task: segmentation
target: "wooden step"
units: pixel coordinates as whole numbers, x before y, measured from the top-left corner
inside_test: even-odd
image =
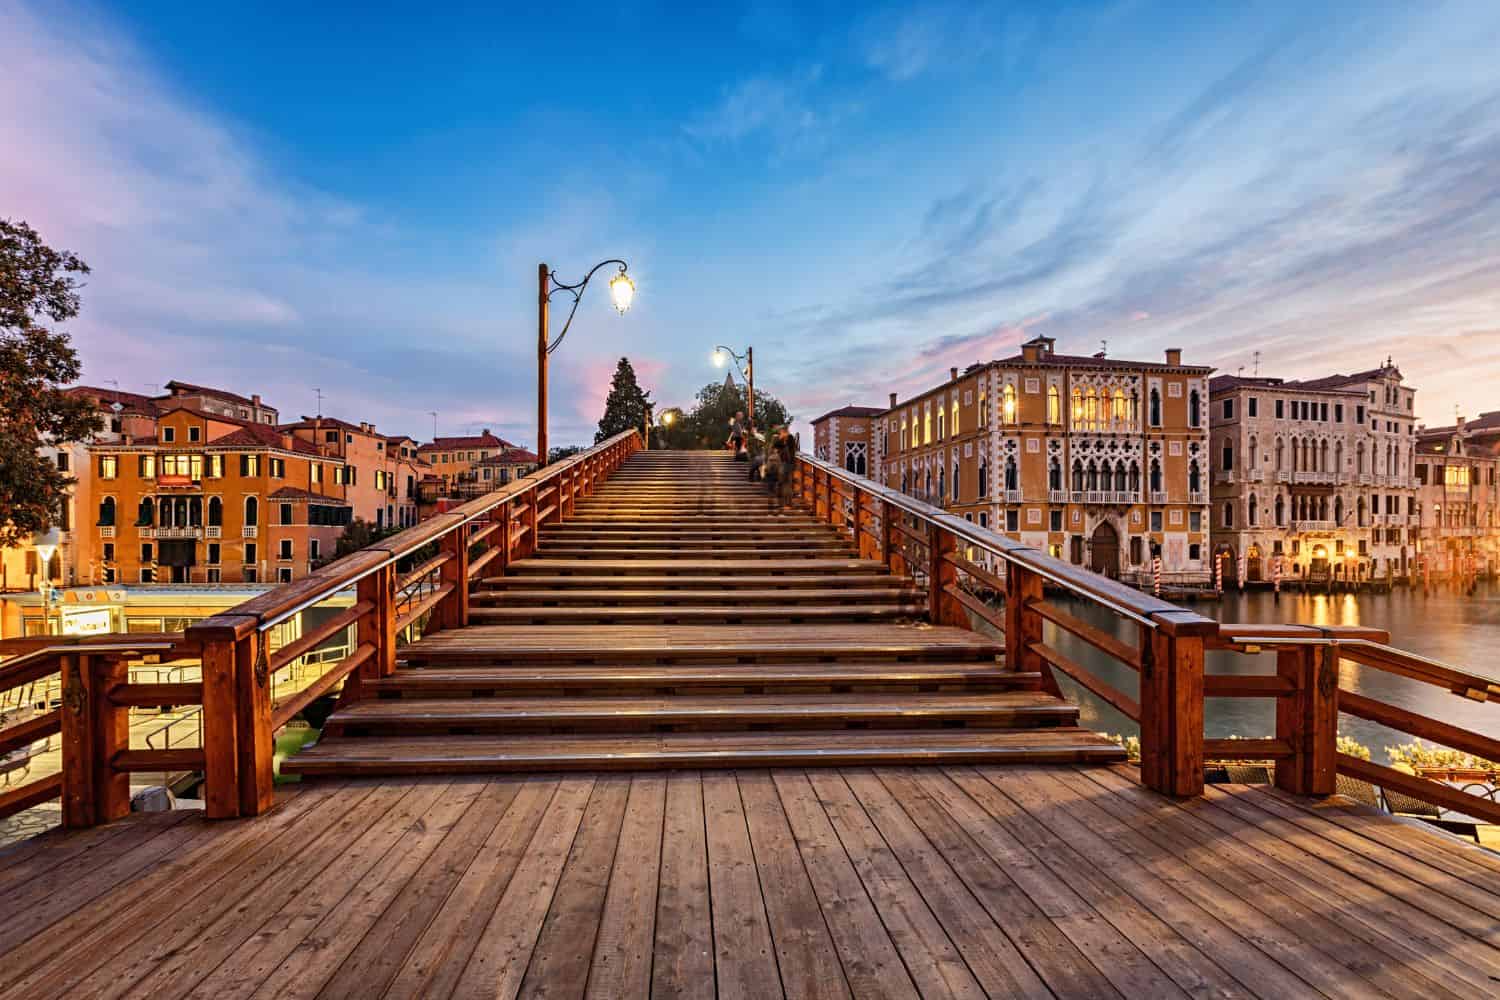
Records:
[[[613,696],[533,698],[480,697],[474,698],[366,699],[331,714],[322,728],[325,738],[337,738],[352,731],[362,734],[403,734],[607,731],[612,732],[755,729],[796,730],[838,730],[876,726],[907,728],[946,725],[993,728],[1013,728],[1076,724],[1077,708],[1043,692],[1001,691],[976,694],[944,693],[858,694],[784,693],[769,695],[692,695],[642,698]]]
[[[717,538],[705,533],[696,533],[675,538],[665,536],[645,537],[634,533],[628,536],[562,534],[548,531],[541,534],[541,551],[557,549],[607,552],[657,550],[685,555],[696,552],[724,552],[751,553],[787,550],[819,551],[852,549],[850,542],[831,533],[807,534],[803,536],[766,536],[758,538]]]
[[[678,663],[699,662],[805,662],[810,658],[837,661],[870,662],[876,660],[995,660],[1004,650],[994,639],[959,628],[893,624],[879,626],[831,624],[813,628],[789,628],[778,625],[704,626],[601,625],[583,629],[566,625],[536,626],[477,625],[434,633],[400,649],[400,657],[409,663],[537,663],[644,662]]]
[[[783,597],[781,604],[766,606],[742,606],[668,605],[611,607],[503,606],[471,608],[470,620],[474,625],[573,624],[695,624],[718,623],[728,624],[776,622],[792,624],[802,623],[908,621],[918,619],[927,609],[917,602],[814,605],[790,601]]]
[[[399,669],[392,676],[365,681],[372,693],[408,697],[446,697],[503,694],[675,694],[727,689],[752,693],[787,690],[863,691],[964,689],[977,691],[1003,689],[1039,690],[1040,674],[1006,671],[993,662],[938,662],[910,663],[834,663],[646,665],[614,662],[585,666],[551,665],[540,667],[448,667],[432,665],[416,669]]]
[[[663,588],[573,589],[549,587],[475,590],[470,596],[471,607],[501,606],[540,607],[577,605],[604,608],[636,605],[728,607],[744,607],[758,605],[783,605],[792,600],[814,606],[844,603],[855,607],[863,603],[884,603],[893,601],[915,604],[922,598],[915,589],[891,577],[888,585],[882,587],[840,588],[828,587],[825,580],[817,580],[818,585],[797,589],[667,589]]]
[[[1122,763],[1125,750],[1101,736],[1075,727],[1058,726],[1040,730],[932,729],[915,730],[848,730],[831,733],[777,733],[772,740],[759,733],[673,733],[642,735],[453,737],[401,737],[324,740],[283,761],[282,773],[352,776],[634,769],[954,764]]]
[[[513,574],[565,575],[573,573],[635,575],[719,574],[724,575],[793,573],[800,574],[820,573],[832,576],[847,574],[868,574],[883,569],[882,564],[873,560],[808,558],[804,559],[589,559],[535,558],[529,557],[511,564],[507,571]]]
[[[763,575],[751,572],[740,575],[713,574],[695,575],[691,574],[673,575],[632,574],[623,579],[620,574],[604,575],[547,575],[541,571],[522,575],[484,578],[481,593],[496,593],[512,590],[536,590],[555,591],[571,588],[585,589],[621,587],[636,590],[648,588],[665,592],[675,592],[684,590],[727,591],[732,589],[795,591],[806,589],[876,589],[884,587],[903,589],[914,587],[910,579],[877,573],[850,573],[837,575],[799,574]]]
[[[682,546],[674,551],[648,547],[628,547],[594,548],[589,546],[547,542],[544,537],[543,543],[530,558],[552,560],[648,560],[661,561],[668,552],[674,561],[735,560],[742,562],[752,559],[774,561],[814,560],[838,558],[838,549],[806,547],[800,544],[767,544],[754,548],[722,548],[714,545]],[[855,556],[852,547],[844,546],[848,558]]]

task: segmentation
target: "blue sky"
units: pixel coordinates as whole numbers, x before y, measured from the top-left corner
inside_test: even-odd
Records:
[[[1066,351],[1149,358],[1180,345],[1190,361],[1267,374],[1306,377],[1373,366],[1393,355],[1431,424],[1500,405],[1500,3],[1160,4],[1142,2],[898,4],[599,5],[525,15],[510,5],[435,5],[417,17],[406,4],[0,3],[0,215],[24,218],[95,266],[74,331],[91,382],[142,391],[171,377],[260,392],[289,416],[312,411],[320,387],[327,412],[422,436],[478,428],[533,441],[535,266],[545,259],[572,281],[602,257],[625,256],[640,287],[635,309],[619,318],[593,289],[553,367],[553,442],[589,440],[616,357],[628,353],[659,402],[682,403],[719,373],[707,360],[714,344],[756,345],[759,382],[805,418],[846,402],[874,403],[927,386],[953,366],[1011,353],[1022,338],[1046,332]]]

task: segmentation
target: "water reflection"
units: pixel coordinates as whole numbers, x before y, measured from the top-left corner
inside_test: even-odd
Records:
[[[1366,625],[1389,630],[1392,644],[1500,680],[1500,587],[1485,583],[1473,597],[1446,591],[1424,597],[1420,591],[1398,590],[1388,594],[1282,594],[1279,601],[1268,591],[1230,592],[1222,602],[1197,605],[1200,613],[1226,621],[1257,624]],[[1339,681],[1346,689],[1500,739],[1500,704],[1472,702],[1441,689],[1341,660]],[[1274,702],[1270,699],[1213,699],[1206,703],[1206,733],[1209,738],[1274,736]],[[1132,698],[1138,698],[1138,679],[1135,672],[1049,623],[1044,639]],[[1059,683],[1082,705],[1082,725],[1099,731],[1136,733],[1135,724],[1062,676]],[[1381,725],[1343,715],[1339,731],[1371,749],[1373,760],[1388,760],[1385,748],[1410,741],[1410,737]],[[1218,651],[1208,655],[1207,669],[1214,674],[1274,674],[1275,654],[1243,655]],[[1075,615],[1135,645],[1137,627],[1091,604],[1051,597]]]

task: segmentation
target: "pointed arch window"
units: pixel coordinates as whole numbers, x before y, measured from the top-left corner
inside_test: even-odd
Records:
[[[1136,495],[1140,494],[1141,479],[1139,466],[1137,462],[1131,461],[1129,471],[1129,492]]]
[[[1285,522],[1285,507],[1284,498],[1279,494],[1275,500],[1274,508],[1275,526],[1283,526]]]
[[[988,480],[987,465],[982,454],[978,464],[978,499],[985,499],[988,495]]]
[[[1114,491],[1118,493],[1124,493],[1127,489],[1127,473],[1125,463],[1121,461],[1116,464],[1115,471]]]
[[[1189,466],[1189,491],[1192,493],[1200,493],[1202,487],[1201,472],[1199,464],[1196,458],[1190,461]]]
[[[1149,483],[1150,491],[1154,493],[1158,493],[1162,491],[1162,471],[1159,459],[1152,458],[1149,469]]]
[[[1076,492],[1082,492],[1085,488],[1085,484],[1083,466],[1081,460],[1075,459],[1072,468],[1072,489]]]
[[[1063,489],[1062,480],[1062,474],[1060,461],[1055,455],[1050,459],[1049,466],[1049,490],[1055,491],[1059,491]]]
[[[1048,389],[1047,416],[1047,423],[1054,425],[1062,424],[1061,396],[1057,385],[1051,385]]]
[[[1162,423],[1161,400],[1160,391],[1156,388],[1151,388],[1149,396],[1149,425],[1155,427],[1160,427]]]
[[[1004,473],[1005,479],[1005,489],[1008,491],[1014,491],[1019,489],[1018,471],[1014,456],[1009,456],[1006,460]]]
[[[1199,392],[1195,389],[1189,393],[1189,416],[1190,426],[1196,428],[1201,427],[1200,396]]]
[[[1001,407],[1002,423],[1013,424],[1017,422],[1018,412],[1015,386],[1007,383],[1002,390],[1002,398]]]
[[[1248,524],[1253,527],[1258,525],[1258,503],[1256,495],[1252,494],[1248,500]]]

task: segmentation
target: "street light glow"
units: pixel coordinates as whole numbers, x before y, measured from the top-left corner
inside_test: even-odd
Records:
[[[614,304],[619,313],[623,314],[628,311],[632,303],[635,287],[631,278],[622,271],[609,281],[610,293]]]
[[[661,420],[662,419],[663,426],[670,427],[674,421],[676,415],[671,411],[667,411],[663,413]]]
[[[713,362],[716,367],[723,367],[726,362],[726,353],[721,349],[715,351],[712,357]]]

